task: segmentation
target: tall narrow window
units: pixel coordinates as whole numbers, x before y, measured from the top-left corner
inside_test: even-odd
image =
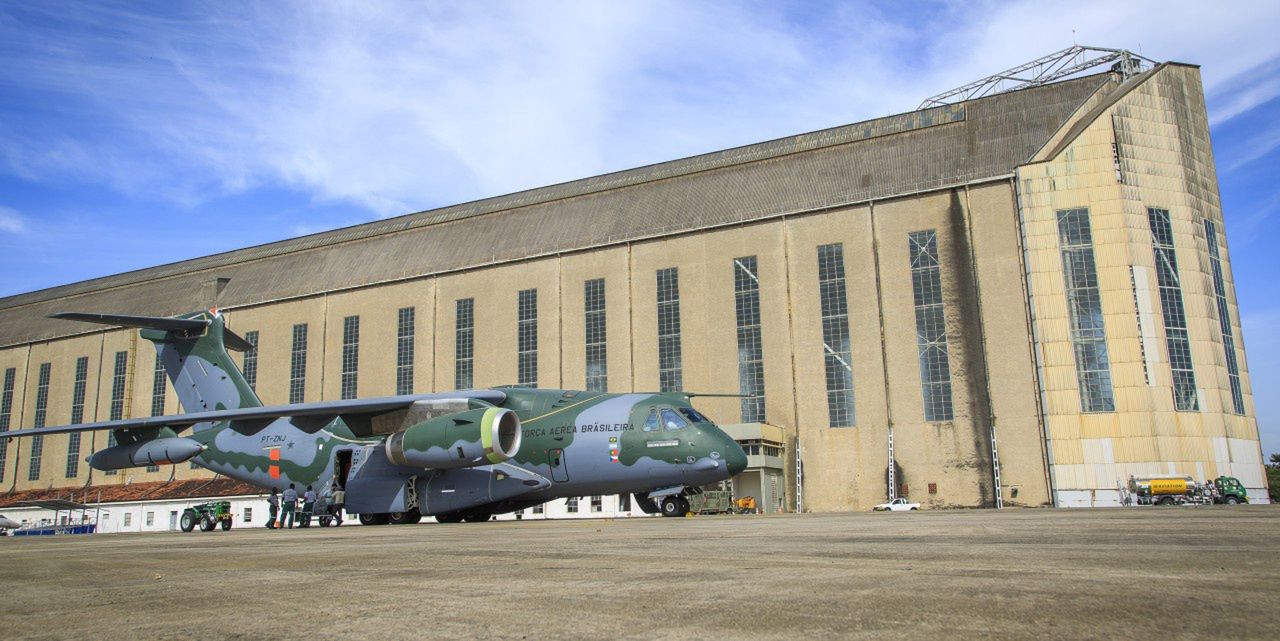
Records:
[[[474,328],[474,298],[456,300],[455,341],[455,389],[471,389],[473,384]]]
[[[918,353],[925,421],[948,421],[953,419],[952,387],[950,375],[948,341],[945,319],[936,229],[910,233],[908,240],[917,334]]]
[[[305,323],[292,325],[292,343],[290,367],[289,396],[289,403],[302,403],[305,397],[308,325]]]
[[[1204,223],[1208,247],[1212,265],[1212,273],[1217,308],[1234,411],[1237,414],[1244,414],[1245,410],[1234,341],[1233,328],[1227,299],[1216,226],[1213,220],[1206,219]]]
[[[657,312],[659,363],[659,385],[662,392],[681,390],[683,386],[682,375],[682,356],[680,310],[678,271],[675,267],[657,270]]]
[[[76,364],[75,377],[73,385],[70,424],[79,424],[83,422],[87,383],[88,357],[78,357]],[[65,472],[66,479],[78,476],[78,468],[80,460],[81,440],[81,432],[72,432],[69,436]]]
[[[127,389],[128,367],[128,351],[120,351],[115,353],[113,367],[111,399],[109,409],[109,420],[115,421],[124,418],[124,409]],[[111,429],[108,433],[107,447],[115,446],[117,442],[115,431]],[[118,470],[104,471],[105,475],[118,475]]]
[[[762,422],[765,416],[764,373],[761,331],[758,265],[756,256],[734,258],[734,283],[740,393],[745,397],[741,399],[742,422]]]
[[[7,368],[4,374],[3,387],[0,391],[0,432],[6,432],[10,429],[13,398],[16,374],[16,368]],[[9,439],[0,439],[0,482],[4,481],[7,458],[7,450]]]
[[[414,385],[415,323],[415,308],[411,307],[399,308],[397,323],[396,380],[396,395],[407,395],[413,393]]]
[[[584,286],[586,374],[585,381],[587,390],[602,392],[607,391],[607,341],[605,280],[601,278],[585,281]]]
[[[359,316],[349,316],[344,318],[340,386],[340,399],[354,399],[357,395],[359,359],[359,343],[360,321]]]
[[[538,381],[537,293],[537,289],[529,289],[518,292],[518,384],[537,387]]]
[[[1057,216],[1069,317],[1076,364],[1082,412],[1109,412],[1115,409],[1113,391],[1098,280],[1092,243],[1089,213],[1087,208],[1058,211]]]
[[[1169,212],[1163,209],[1148,208],[1148,218],[1152,234],[1154,257],[1168,352],[1172,376],[1175,409],[1179,411],[1198,411],[1199,405],[1186,317]]]
[[[826,386],[830,427],[850,427],[856,424],[855,403],[851,362],[851,347],[842,243],[818,246],[818,273]]]
[[[244,366],[243,375],[246,382],[250,388],[256,391],[256,382],[258,370],[258,360],[259,332],[256,330],[246,332],[244,338],[252,347],[244,353]]]
[[[33,428],[44,428],[46,423],[48,395],[51,375],[51,363],[42,363],[39,369]],[[43,446],[43,435],[39,435],[31,437],[28,481],[39,480]]]
[[[157,351],[155,367],[153,373],[153,383],[151,407],[151,416],[160,416],[164,414],[166,390],[166,375],[162,359]],[[149,465],[145,468],[147,472],[155,472],[159,470],[159,465]]]
[[[155,367],[153,373],[153,383],[151,407],[151,416],[160,416],[164,414],[165,407],[166,387],[166,372],[163,365],[163,361],[157,352]]]

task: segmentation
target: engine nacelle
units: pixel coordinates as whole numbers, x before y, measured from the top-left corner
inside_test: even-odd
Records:
[[[181,463],[190,459],[201,453],[206,447],[193,439],[181,437],[168,437],[116,445],[94,453],[88,459],[89,465],[98,470],[106,471],[151,465],[160,465]]]
[[[491,407],[460,412],[431,419],[390,435],[385,442],[385,449],[388,460],[395,465],[428,469],[455,469],[503,462],[518,453],[522,439],[522,432],[519,420],[513,410]]]

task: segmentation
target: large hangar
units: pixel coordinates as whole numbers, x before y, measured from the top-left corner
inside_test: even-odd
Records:
[[[511,384],[618,391],[675,389],[751,394],[749,399],[705,398],[698,405],[718,423],[776,425],[785,439],[786,505],[814,511],[861,509],[901,494],[930,507],[1118,505],[1118,485],[1132,475],[1237,476],[1255,500],[1267,500],[1263,466],[1198,67],[1169,63],[1078,77],[767,142],[0,299],[0,429],[178,412],[151,346],[133,332],[44,319],[51,312],[74,310],[167,315],[218,305],[234,328],[257,346],[240,363],[264,401],[272,404]],[[102,473],[82,463],[105,433],[0,441],[1,481],[8,491],[201,477],[210,473],[186,467]]]

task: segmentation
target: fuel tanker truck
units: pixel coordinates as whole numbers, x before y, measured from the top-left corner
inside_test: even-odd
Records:
[[[1130,477],[1128,491],[1131,503],[1138,505],[1234,504],[1248,503],[1247,494],[1242,484],[1234,477],[1220,476],[1213,480],[1202,484],[1195,482],[1192,477],[1170,475],[1155,477]]]

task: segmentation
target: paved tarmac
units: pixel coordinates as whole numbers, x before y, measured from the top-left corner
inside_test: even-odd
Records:
[[[490,638],[753,639],[798,638],[1276,638],[1280,595],[1280,506],[1098,509],[1094,510],[1027,510],[542,521],[325,529],[9,539],[0,541],[0,634],[12,638]]]

